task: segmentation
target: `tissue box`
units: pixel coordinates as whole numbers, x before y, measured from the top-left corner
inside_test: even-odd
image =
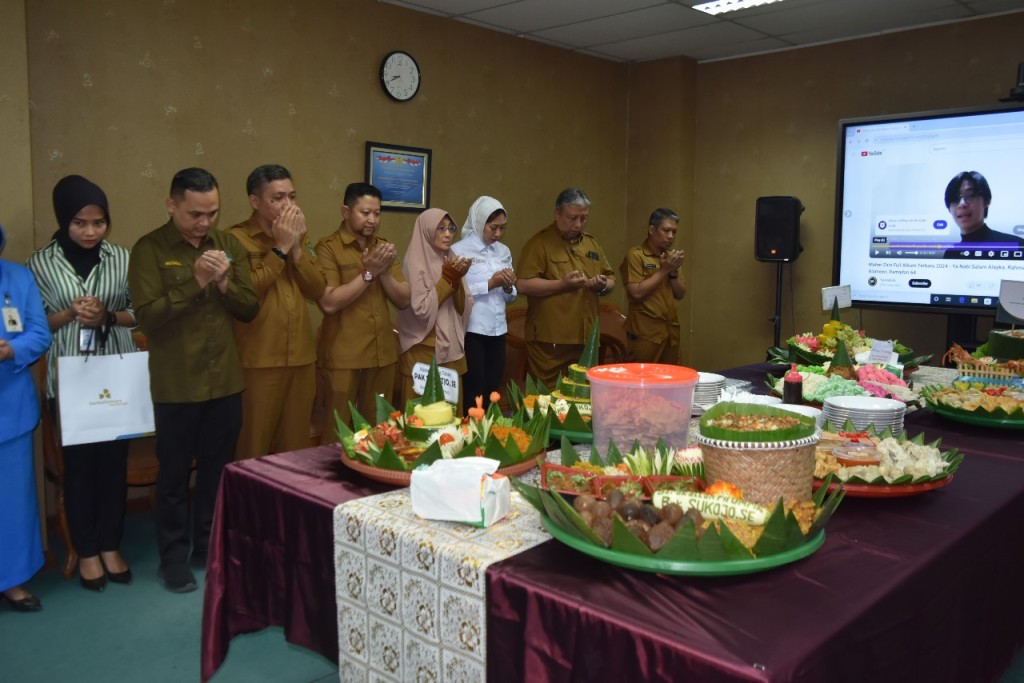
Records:
[[[459,522],[479,527],[488,527],[508,515],[511,505],[511,485],[507,477],[496,473],[499,462],[490,458],[467,457],[454,459],[443,459],[419,467],[411,473],[410,492],[413,513],[425,519]]]

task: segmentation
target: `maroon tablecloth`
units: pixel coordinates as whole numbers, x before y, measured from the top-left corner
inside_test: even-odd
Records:
[[[1024,565],[1024,547],[1016,541],[1024,511],[1024,451],[1021,432],[995,432],[943,420],[926,410],[907,415],[907,429],[964,449],[969,454],[950,486],[930,494],[906,499],[845,499],[827,529],[826,545],[806,560],[760,574],[736,577],[667,577],[620,569],[592,560],[553,540],[488,569],[488,661],[490,681],[690,680],[711,681],[986,681],[998,677],[1024,638],[1024,583],[1017,578]],[[385,490],[340,465],[336,448],[324,447],[231,464],[224,472],[211,541],[203,616],[202,675],[206,681],[223,661],[232,636],[274,625],[283,626],[287,640],[337,660],[337,635],[332,536],[332,510],[342,502]],[[748,366],[726,373],[760,382],[768,366]]]
[[[388,490],[341,465],[337,447],[324,446],[305,450],[232,463],[223,471],[210,543],[204,597],[201,654],[202,679],[207,680],[224,661],[231,638],[239,634],[256,631],[274,625],[283,627],[287,640],[315,651],[337,662],[337,621],[333,559],[333,509],[342,502]]]
[[[1024,640],[1024,583],[1019,578],[1024,561],[1018,530],[1024,514],[1024,461],[1019,432],[980,433],[922,411],[906,417],[910,434],[921,431],[963,448],[969,455],[948,487],[912,499],[845,499],[827,528],[825,546],[806,560],[760,574],[735,577],[671,577],[620,569],[591,559],[553,541],[492,566],[488,572],[488,678],[490,682],[625,680],[664,681],[983,681],[997,679]]]

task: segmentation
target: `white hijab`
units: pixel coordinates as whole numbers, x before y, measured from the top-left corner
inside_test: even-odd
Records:
[[[475,234],[482,240],[483,230],[489,217],[496,211],[500,211],[504,212],[507,218],[508,212],[498,200],[489,196],[479,196],[471,206],[466,220],[462,228],[461,235],[463,239],[467,238],[470,234]]]

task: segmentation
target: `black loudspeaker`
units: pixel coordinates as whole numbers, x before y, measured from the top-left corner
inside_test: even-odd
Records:
[[[798,198],[790,196],[759,197],[756,202],[755,237],[755,258],[760,261],[779,262],[794,261],[802,250],[799,239],[799,223],[804,207]]]

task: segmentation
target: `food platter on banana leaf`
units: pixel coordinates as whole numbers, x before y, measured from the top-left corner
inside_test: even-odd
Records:
[[[814,485],[816,489],[834,487],[841,483],[849,497],[902,497],[916,495],[941,488],[950,484],[964,457],[957,449],[941,450],[941,438],[927,443],[923,432],[909,439],[904,431],[894,436],[889,428],[879,433],[871,428],[859,432],[850,420],[841,426],[826,421],[815,454],[815,478]]]

